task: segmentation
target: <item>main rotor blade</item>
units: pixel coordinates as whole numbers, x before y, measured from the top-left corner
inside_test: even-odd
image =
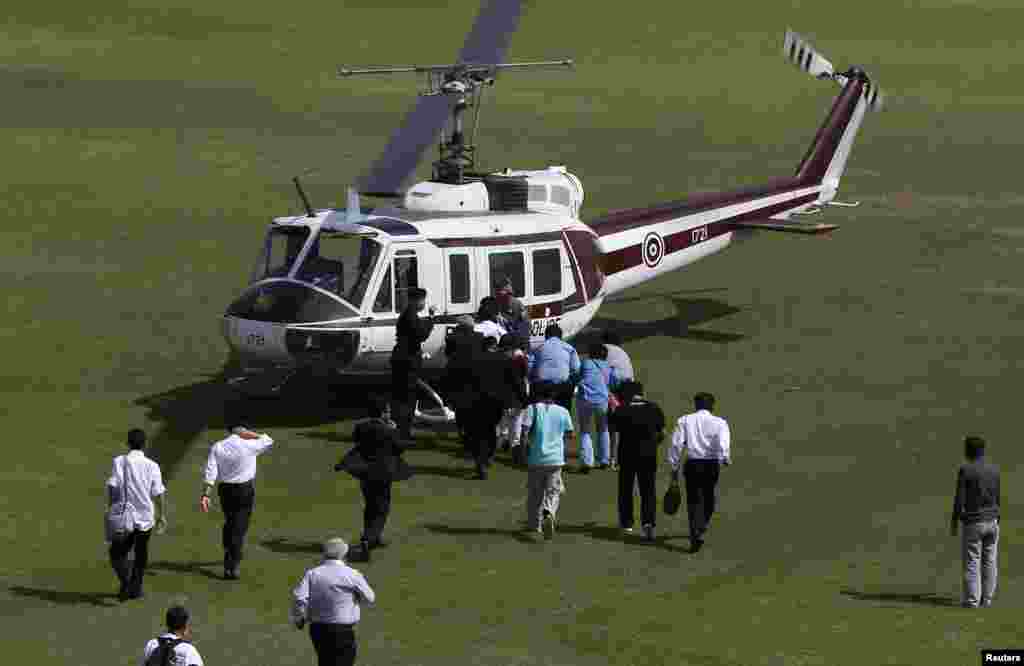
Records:
[[[456,101],[452,95],[420,96],[415,107],[405,118],[402,126],[395,133],[381,156],[359,183],[359,190],[365,193],[397,193],[416,168],[425,149],[432,144],[443,127]],[[522,10],[523,0],[485,0],[459,56],[459,63],[499,63],[503,60],[514,32],[518,26]]]
[[[507,51],[513,34],[518,27],[522,12],[523,0],[484,0],[480,11],[461,51],[458,59],[460,63],[477,63],[486,64],[502,62]]]
[[[415,170],[423,153],[429,145],[433,144],[438,133],[444,125],[457,99],[448,95],[437,95],[433,96],[420,96],[414,109],[407,114],[402,125],[394,134],[382,154],[373,165],[369,171],[358,183],[359,191],[368,194],[398,194],[404,183]]]

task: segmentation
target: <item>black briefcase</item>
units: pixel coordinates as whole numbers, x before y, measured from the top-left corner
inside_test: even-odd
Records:
[[[664,496],[663,505],[663,510],[666,515],[675,515],[678,511],[681,505],[682,499],[680,487],[678,483],[671,483]]]

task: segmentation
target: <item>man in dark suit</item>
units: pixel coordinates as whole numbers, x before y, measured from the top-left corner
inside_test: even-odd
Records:
[[[461,436],[465,455],[471,455],[471,441],[467,432],[468,415],[473,403],[473,361],[483,344],[483,336],[474,330],[475,323],[472,316],[464,315],[457,318],[455,328],[446,336],[445,347],[446,362],[445,387],[446,398],[455,411],[456,424]]]
[[[997,582],[1000,505],[1000,477],[998,469],[985,459],[985,441],[980,437],[965,438],[965,456],[968,461],[960,466],[951,522],[951,534],[957,536],[959,524],[963,525],[962,545],[963,567],[963,606],[971,608],[991,606]]]
[[[477,478],[482,480],[487,478],[487,470],[497,449],[497,428],[507,408],[519,409],[525,406],[527,399],[524,383],[519,380],[521,373],[512,359],[497,349],[497,340],[489,337],[484,339],[484,347],[477,352],[473,362],[473,384],[474,398],[467,425],[475,454]]]
[[[407,440],[412,438],[411,428],[416,399],[419,374],[422,367],[422,344],[432,333],[435,308],[431,307],[429,317],[421,319],[418,314],[424,310],[427,293],[423,288],[413,288],[408,291],[408,304],[400,316],[396,325],[396,343],[391,356],[392,399],[391,410],[397,424],[399,437]]]
[[[385,404],[374,402],[371,406],[371,418],[356,424],[353,434],[355,446],[335,468],[336,471],[346,471],[359,480],[365,504],[364,513],[364,527],[361,539],[361,555],[368,561],[371,550],[383,544],[382,534],[390,511],[392,482],[406,480],[412,476],[411,469],[401,456],[405,449],[390,418]]]
[[[634,484],[638,483],[641,503],[641,522],[646,540],[655,540],[655,521],[657,510],[655,484],[658,445],[664,437],[665,419],[663,411],[657,404],[646,399],[643,394],[643,385],[629,380],[620,386],[619,391],[624,403],[610,414],[609,422],[614,423],[620,435],[618,501],[620,526],[627,535],[633,532],[634,517],[633,508]]]

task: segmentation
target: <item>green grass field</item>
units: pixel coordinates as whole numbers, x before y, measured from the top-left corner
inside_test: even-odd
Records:
[[[702,553],[687,555],[685,516],[658,518],[664,540],[653,546],[621,542],[615,532],[615,482],[612,473],[568,477],[556,543],[520,541],[524,473],[500,464],[488,483],[465,481],[453,438],[426,435],[408,457],[420,474],[397,488],[389,535],[395,544],[363,568],[380,599],[360,624],[360,664],[745,665],[975,664],[981,647],[1023,646],[1019,625],[1024,579],[1013,558],[1020,535],[1018,384],[1024,354],[1021,195],[1020,2],[1002,1],[619,3],[535,2],[512,46],[511,58],[575,57],[577,72],[505,76],[485,109],[481,159],[492,168],[566,164],[584,180],[587,215],[761,180],[793,170],[836,90],[807,78],[781,59],[781,36],[787,24],[810,35],[837,65],[863,64],[889,94],[889,108],[866,119],[839,198],[865,202],[859,209],[829,211],[843,228],[828,239],[762,237],[630,293],[601,312],[601,321],[624,329],[637,371],[671,418],[684,413],[695,390],[713,390],[734,431],[734,465],[723,473],[721,511]],[[362,504],[355,481],[330,469],[345,450],[353,411],[314,394],[303,402],[240,403],[216,381],[227,356],[217,318],[244,282],[268,218],[298,210],[288,179],[312,167],[307,189],[317,206],[344,201],[344,188],[379,151],[418,89],[415,78],[336,80],[336,65],[451,61],[476,11],[477,2],[252,3],[228,0],[183,5],[8,1],[0,27],[1,265],[7,287],[1,403],[8,460],[2,469],[0,599],[5,660],[11,663],[135,664],[170,602],[183,597],[194,613],[196,644],[209,664],[309,664],[315,660],[308,636],[287,624],[288,593],[327,535],[357,536]],[[102,542],[103,482],[128,427],[145,426],[168,479],[171,529],[153,542],[146,600],[120,606]],[[963,435],[985,434],[1004,475],[1002,569],[996,608],[977,613],[953,607],[959,592],[959,548],[946,527]],[[201,464],[226,419],[241,415],[273,434],[279,448],[261,462],[257,506],[241,583],[219,582],[219,516],[196,511]]]

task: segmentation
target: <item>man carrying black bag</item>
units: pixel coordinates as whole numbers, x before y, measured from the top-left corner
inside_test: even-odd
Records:
[[[401,456],[404,446],[392,421],[386,404],[374,401],[371,406],[371,418],[357,424],[353,433],[355,447],[335,467],[335,471],[346,471],[359,481],[365,503],[364,514],[364,527],[361,539],[360,560],[369,561],[371,549],[384,545],[382,534],[390,511],[392,482],[408,480],[412,475],[411,469]]]

